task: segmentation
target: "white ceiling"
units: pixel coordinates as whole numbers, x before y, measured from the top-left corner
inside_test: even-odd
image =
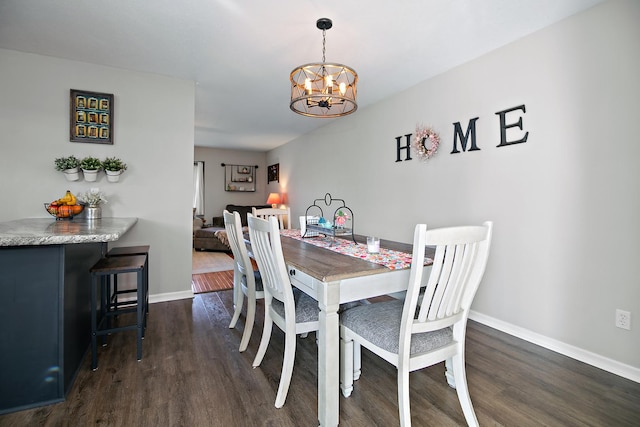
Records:
[[[359,74],[358,101],[360,109],[598,3],[603,0],[293,0],[122,0],[100,1],[74,0],[0,0],[0,48],[15,50],[176,77],[196,81],[195,146],[256,150],[270,150],[335,119],[308,118],[294,113],[289,109],[290,91],[289,74],[295,66],[322,60],[322,32],[314,26],[318,18],[327,17],[333,20],[333,28],[326,32],[326,61],[350,65]]]

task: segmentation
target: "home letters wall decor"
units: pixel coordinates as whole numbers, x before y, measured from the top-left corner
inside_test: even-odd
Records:
[[[114,95],[110,94],[70,89],[70,142],[82,142],[106,144],[113,144],[113,107]]]
[[[518,115],[517,121],[511,113],[522,110],[522,114],[526,114],[526,106],[523,104],[518,106],[496,112],[495,114],[499,116],[500,138],[500,143],[495,147],[501,147],[528,142],[527,141],[530,132],[526,131],[520,139],[509,140],[507,136],[507,130],[513,128],[517,128],[524,132],[522,115]],[[453,148],[450,154],[460,153],[458,147],[458,143],[462,151],[477,151],[481,149],[477,146],[476,135],[476,124],[479,118],[478,116],[470,120],[465,131],[462,130],[462,125],[458,122],[453,123],[454,128],[453,137]],[[410,151],[411,145],[410,141],[412,134],[410,133],[404,135],[406,142],[403,146],[402,141],[403,136],[396,137],[396,158],[395,162],[403,162],[402,153],[406,154],[404,160],[412,160]]]

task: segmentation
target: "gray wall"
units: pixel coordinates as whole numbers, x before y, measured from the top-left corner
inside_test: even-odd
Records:
[[[416,222],[435,227],[494,220],[494,241],[486,275],[475,300],[473,317],[490,325],[638,381],[640,377],[640,297],[640,244],[640,214],[640,150],[636,124],[640,115],[638,70],[640,66],[640,2],[614,1],[603,4],[422,83],[409,90],[343,118],[268,153],[268,163],[280,162],[281,189],[287,193],[294,217],[300,216],[312,201],[328,192],[345,200],[354,211],[356,232],[409,242]],[[417,124],[433,125],[443,139],[439,152],[431,160],[396,162],[396,137],[414,132]],[[512,122],[522,116],[524,131],[529,132],[527,143],[497,148],[500,138],[498,111],[525,104],[527,113],[510,115]],[[454,121],[465,125],[477,116],[477,141],[480,151],[452,154]],[[615,308],[632,311],[632,331],[614,327]],[[512,128],[509,139],[519,139],[524,133]],[[390,78],[401,78],[402,68]]]
[[[105,193],[109,202],[103,207],[103,216],[139,217],[138,224],[115,245],[151,244],[150,292],[152,301],[192,297],[191,286],[192,175],[194,120],[194,82],[188,81],[0,49],[0,174],[2,181],[0,188],[0,221],[29,217],[49,217],[42,204],[63,196],[67,188],[76,194],[97,186]],[[114,145],[69,142],[69,89],[77,89],[114,94]],[[73,154],[80,158],[90,155],[103,159],[108,156],[121,157],[129,167],[118,183],[108,183],[103,172],[97,182],[67,182],[61,172],[54,171],[54,159]]]
[[[205,162],[205,218],[208,223],[215,216],[221,216],[226,204],[249,205],[264,204],[268,197],[266,181],[267,180],[266,153],[262,152],[199,147],[195,147],[194,154],[194,160]],[[256,192],[231,192],[225,191],[225,171],[221,164],[258,165],[256,172]]]

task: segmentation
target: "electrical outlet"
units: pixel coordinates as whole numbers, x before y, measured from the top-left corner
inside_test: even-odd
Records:
[[[616,309],[615,325],[616,327],[628,330],[632,329],[631,328],[631,313],[620,309]]]

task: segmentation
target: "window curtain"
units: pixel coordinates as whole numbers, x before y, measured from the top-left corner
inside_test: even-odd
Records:
[[[194,162],[193,185],[193,201],[194,215],[200,216],[204,216],[204,162],[198,161]]]

